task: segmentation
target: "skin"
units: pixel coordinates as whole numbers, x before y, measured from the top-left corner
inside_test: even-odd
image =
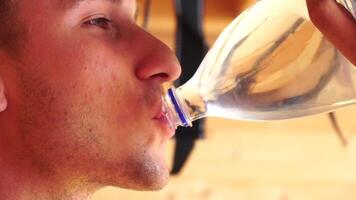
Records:
[[[134,0],[113,1],[109,0],[88,0],[74,6],[68,5],[59,0],[21,0],[18,9],[18,18],[25,33],[16,52],[0,47],[0,172],[0,199],[32,200],[71,199],[89,199],[91,194],[100,188],[108,185],[140,190],[156,190],[162,188],[168,182],[169,172],[164,157],[164,147],[167,141],[173,134],[165,122],[159,119],[161,108],[161,85],[166,82],[175,80],[180,74],[180,67],[174,55],[166,46],[137,26],[134,18],[136,5]]]
[[[309,12],[310,17],[312,21],[315,25],[329,40],[356,66],[356,42],[354,42],[356,33],[356,21],[353,17],[344,7],[339,4],[334,0],[306,0]]]

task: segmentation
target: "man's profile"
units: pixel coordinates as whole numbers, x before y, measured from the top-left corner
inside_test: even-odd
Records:
[[[173,53],[163,44],[140,28],[135,23],[136,1],[130,0],[1,0],[0,5],[2,24],[0,32],[0,109],[0,200],[45,199],[87,199],[95,190],[108,185],[141,190],[153,190],[162,188],[168,180],[169,172],[165,163],[163,149],[166,142],[173,134],[165,123],[161,121],[161,84],[176,79],[180,72],[180,67]]]
[[[163,149],[166,142],[173,134],[162,119],[161,100],[161,84],[174,80],[180,75],[180,67],[173,53],[162,43],[136,25],[135,20],[136,1],[130,0],[0,0],[0,17],[2,21],[0,32],[0,200],[47,200],[64,199],[87,200],[97,190],[107,185],[139,190],[158,190],[167,184],[169,171],[165,163]],[[355,58],[354,46],[347,47],[341,46],[350,58]],[[318,19],[318,13],[324,11],[311,6],[311,13],[315,11],[314,19]],[[332,30],[327,29],[326,35],[333,35]],[[312,6],[316,0],[307,0]],[[344,42],[337,40],[337,45]]]

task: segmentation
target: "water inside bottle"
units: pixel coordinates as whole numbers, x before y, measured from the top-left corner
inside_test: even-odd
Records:
[[[190,81],[177,89],[177,93],[181,100],[192,121],[207,116],[214,116],[234,119],[253,120],[272,120],[293,118],[331,111],[339,107],[355,103],[355,85],[356,76],[354,66],[343,57],[323,36],[313,25],[309,20],[305,3],[298,0],[283,2],[274,0],[258,2],[255,6],[244,13],[228,26],[211,49],[196,73]]]
[[[196,74],[186,83],[177,89],[171,97],[178,102],[170,108],[176,108],[177,114],[170,112],[171,116],[175,115],[174,124],[187,126],[191,121],[208,116],[244,120],[279,120],[300,117],[332,111],[340,107],[356,103],[356,69],[314,26],[309,19],[305,1],[295,0],[284,1],[276,0],[261,0],[233,21],[222,33],[204,59]]]

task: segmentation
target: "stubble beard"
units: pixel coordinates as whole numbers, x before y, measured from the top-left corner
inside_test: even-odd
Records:
[[[145,147],[139,144],[133,144],[137,146],[122,160],[115,159],[115,155],[103,148],[100,142],[100,128],[95,122],[88,119],[93,111],[84,106],[66,111],[62,109],[58,110],[56,102],[61,101],[61,95],[57,95],[47,87],[45,82],[34,79],[24,81],[25,89],[25,96],[26,101],[23,107],[22,120],[23,127],[22,132],[24,138],[32,137],[32,130],[39,130],[43,129],[41,120],[46,120],[47,126],[44,127],[48,134],[55,134],[63,130],[61,135],[49,136],[48,141],[41,141],[40,146],[29,145],[29,155],[33,157],[33,162],[44,176],[60,176],[61,170],[65,169],[66,175],[70,175],[73,180],[77,176],[80,178],[84,177],[88,184],[104,186],[112,186],[138,190],[158,190],[164,187],[168,183],[169,177],[169,172],[162,160],[157,160],[156,155],[152,155]],[[68,144],[61,143],[61,138],[70,138]],[[57,127],[55,126],[58,121],[67,122]],[[39,114],[43,117],[36,121]]]

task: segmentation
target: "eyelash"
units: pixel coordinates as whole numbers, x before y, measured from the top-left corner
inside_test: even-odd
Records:
[[[89,26],[93,26],[106,30],[110,29],[112,22],[112,21],[104,17],[100,17],[96,18],[93,18],[89,20],[84,22],[85,25]]]

